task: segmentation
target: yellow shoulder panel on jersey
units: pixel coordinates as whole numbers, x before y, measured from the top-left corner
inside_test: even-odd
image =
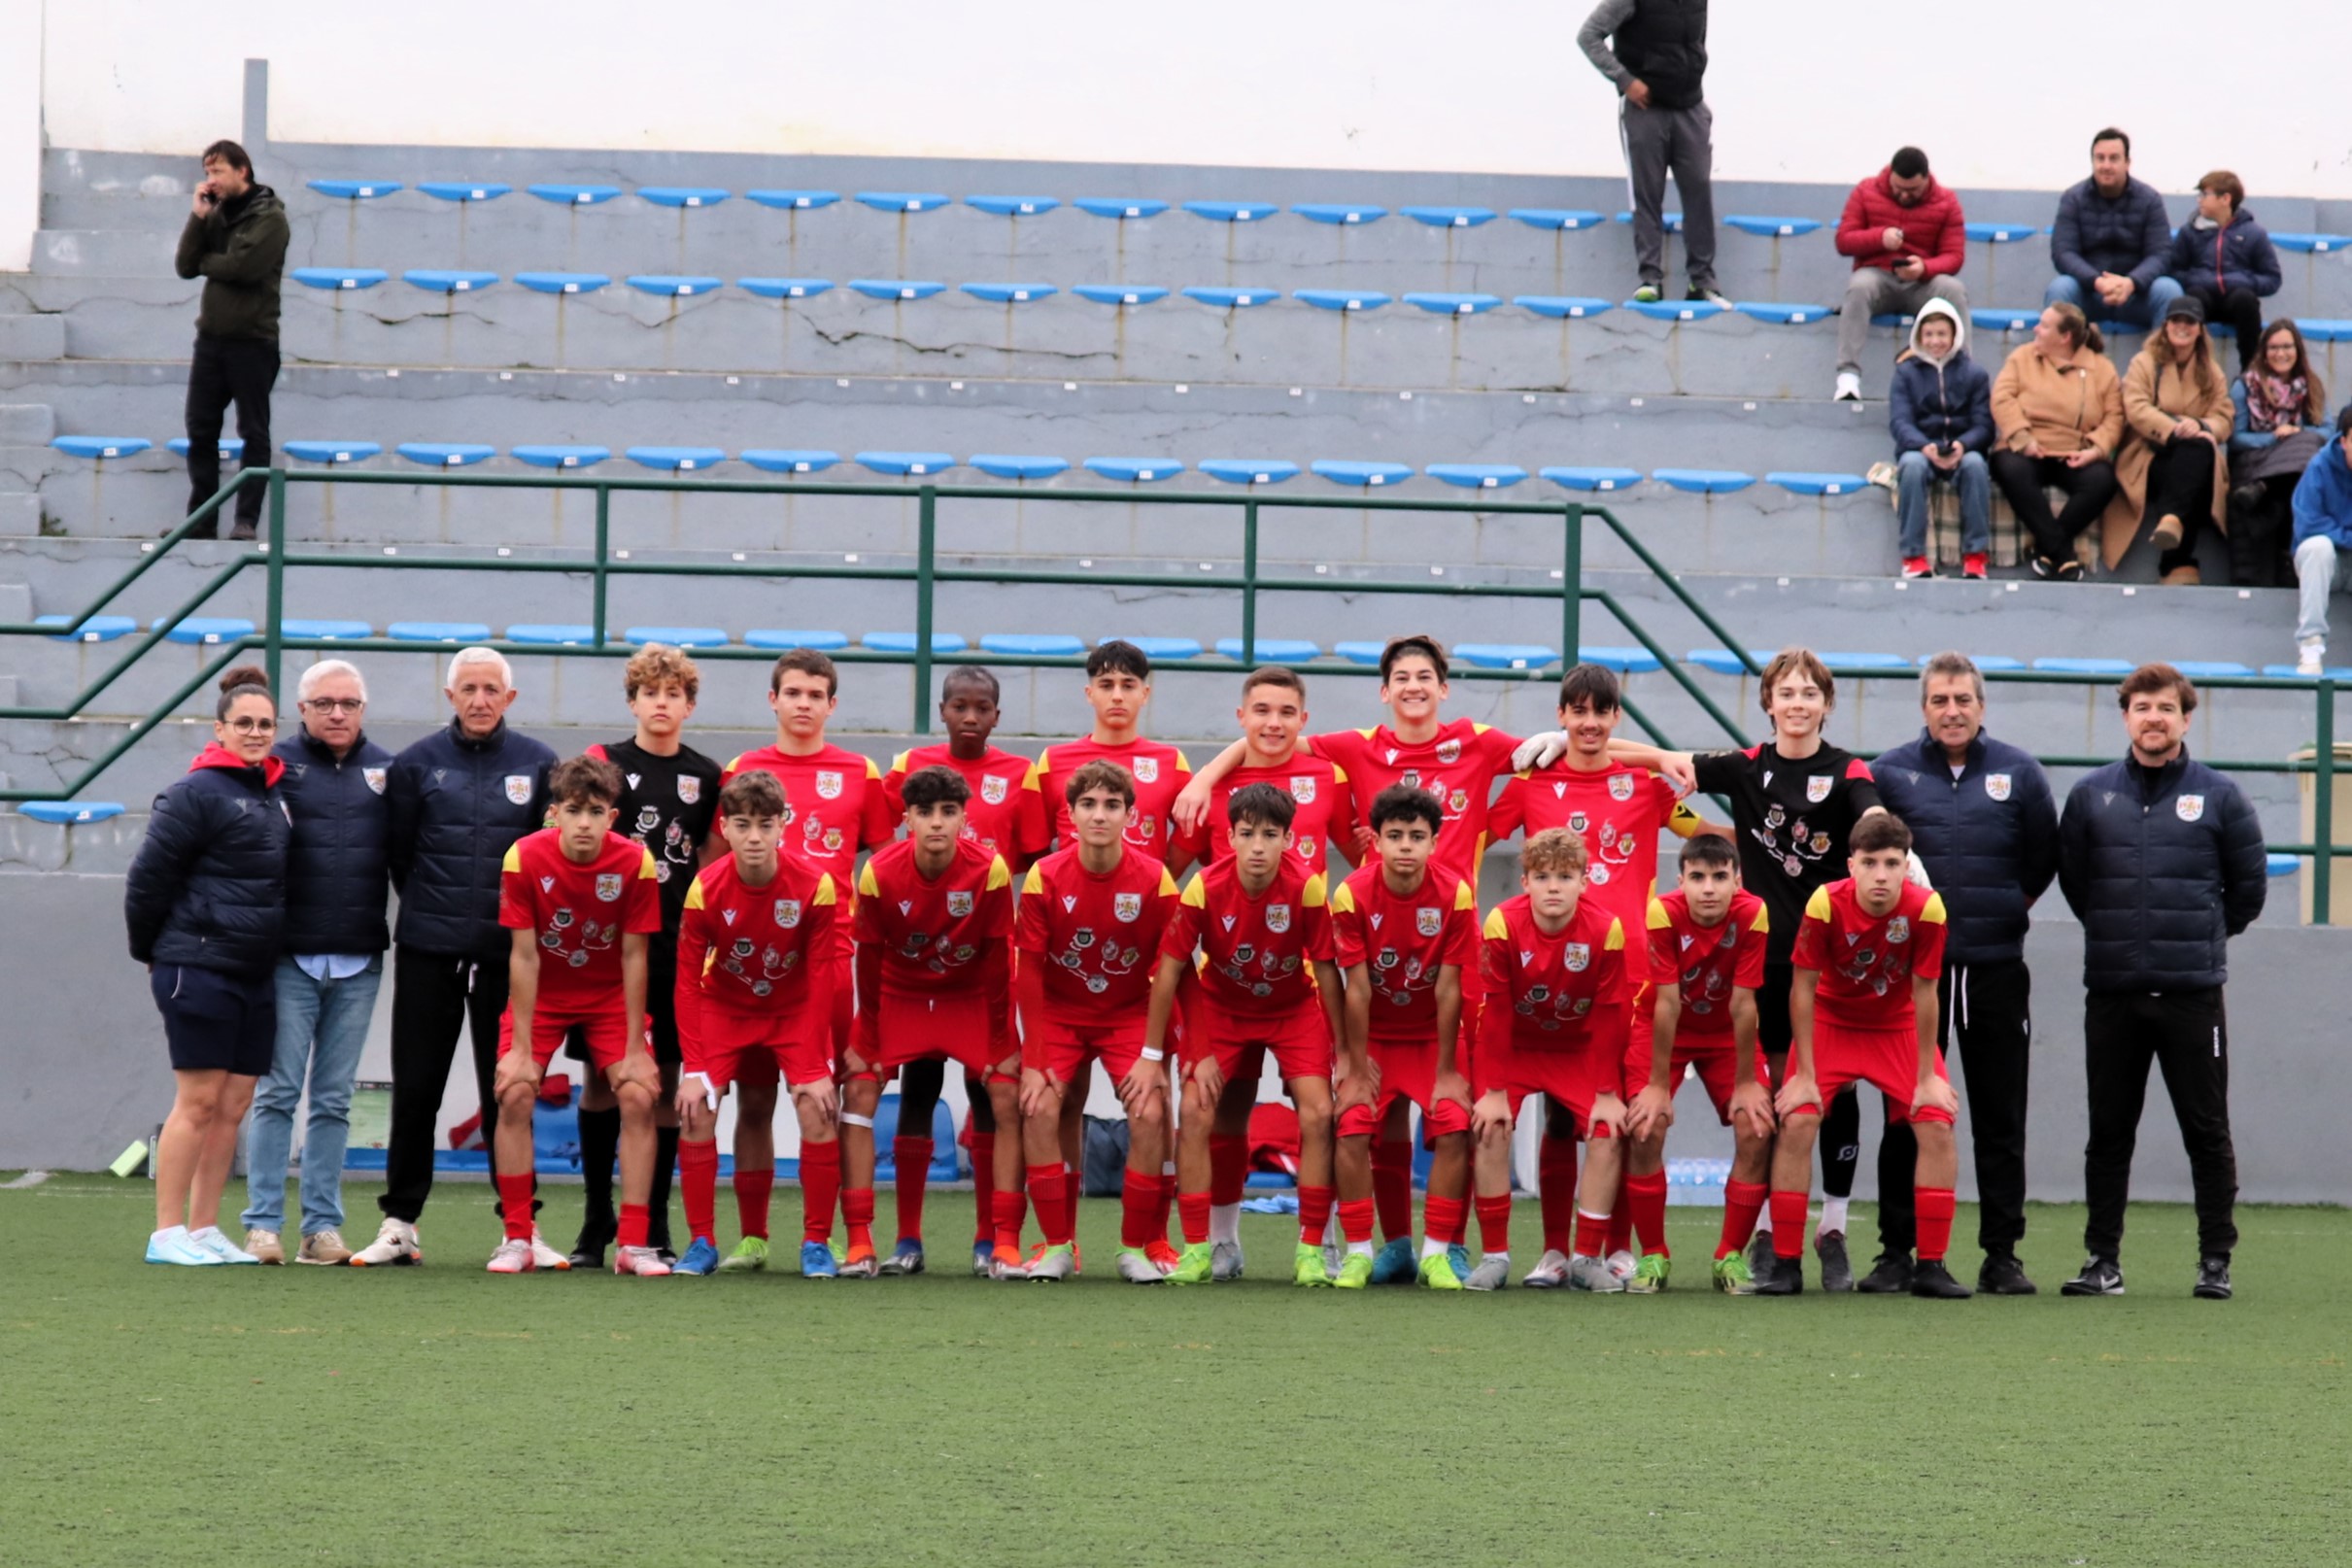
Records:
[[[1343,912],[1355,912],[1356,906],[1349,883],[1344,880],[1330,896],[1329,907],[1334,913]]]
[[[1359,729],[1355,733],[1362,738],[1370,740],[1377,734],[1377,727]]]
[[[1623,926],[1620,919],[1612,916],[1609,932],[1605,941],[1605,950],[1621,951],[1625,945]]]
[[[820,906],[833,906],[838,903],[835,880],[831,873],[821,873],[812,900],[813,904]]]
[[[1648,930],[1664,930],[1671,929],[1672,923],[1671,918],[1660,898],[1653,896],[1648,902],[1646,924]]]
[[[684,905],[686,910],[699,910],[707,907],[701,876],[699,871],[691,881]]]
[[[1704,819],[1685,801],[1677,800],[1666,825],[1669,831],[1684,838],[1694,837],[1704,826]]]
[[[901,751],[894,756],[890,771],[896,773],[902,773],[906,771],[911,751]]]
[[[1921,911],[1920,917],[1923,922],[1941,924],[1947,923],[1946,909],[1939,893],[1931,892]]]
[[[1827,885],[1816,889],[1808,901],[1805,911],[1806,918],[1827,921],[1831,918],[1831,903]]]
[[[1455,910],[1467,909],[1476,912],[1476,898],[1469,881],[1456,879],[1453,906]]]
[[[520,857],[520,839],[510,845],[502,861],[502,870],[506,872],[518,872],[522,870]]]
[[[1759,901],[1755,917],[1749,928],[1752,932],[1769,933],[1770,928],[1768,907]]]
[[[993,856],[986,886],[990,892],[1010,887],[1011,875],[1007,865],[1002,856]]]
[[[1205,891],[1206,868],[1195,873],[1182,889],[1181,902],[1188,907],[1205,908]],[[1167,876],[1166,869],[1163,865],[1163,876]]]
[[[1326,877],[1318,872],[1309,877],[1304,886],[1301,900],[1307,908],[1326,906],[1328,903]]]
[[[1524,782],[1532,780],[1533,768],[1517,770],[1512,776],[1517,780]]]
[[[640,845],[641,861],[637,878],[659,880],[659,871],[654,858],[649,850]]]
[[[856,888],[860,896],[871,898],[879,897],[878,883],[873,871],[870,858],[866,866],[859,871]]]
[[[1507,919],[1499,907],[1489,913],[1483,927],[1483,937],[1487,939],[1503,939],[1508,937],[1509,932]]]
[[[1180,773],[1189,774],[1192,770],[1188,760],[1184,752],[1179,748],[1172,748],[1175,753],[1175,764],[1176,770]]]
[[[744,760],[750,753],[740,753],[732,758],[725,767],[723,771],[731,774],[739,770]]]
[[[1041,790],[1041,777],[1051,771],[1051,747],[1041,749],[1037,758],[1031,765],[1024,782],[1025,788]]]
[[[1349,782],[1348,776],[1344,768],[1334,762],[1331,766],[1335,783],[1346,783]]]
[[[1026,873],[1020,890],[1023,897],[1037,896],[1042,892],[1042,879],[1039,865],[1032,864]]]
[[[1473,734],[1483,734],[1489,732],[1492,727],[1481,722],[1473,721]]]
[[[869,757],[865,759],[866,778],[869,781],[878,781],[882,774],[877,765]]]
[[[1164,864],[1160,867],[1162,874],[1157,894],[1162,897],[1175,897],[1177,891],[1173,875]]]

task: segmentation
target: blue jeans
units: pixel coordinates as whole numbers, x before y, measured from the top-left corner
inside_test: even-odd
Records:
[[[348,1140],[350,1100],[384,970],[380,955],[363,971],[343,980],[315,981],[290,958],[282,958],[276,971],[278,1024],[273,1064],[255,1091],[248,1139],[248,1204],[242,1218],[246,1229],[284,1231],[286,1184],[294,1112],[308,1082],[309,1104],[304,1132],[300,1191],[302,1235],[342,1227],[341,1178]]]
[[[1946,472],[1935,468],[1921,450],[1902,453],[1898,460],[1897,506],[1900,556],[1905,560],[1926,557],[1930,488],[1938,479],[1955,484],[1960,497],[1963,555],[1989,554],[1991,545],[1991,478],[1984,455],[1972,451],[1963,453],[1956,469]]]
[[[2108,306],[2096,291],[2064,274],[2055,277],[2045,290],[2045,305],[2070,303],[2083,310],[2090,321],[2096,323],[2120,322],[2144,329],[2152,329],[2162,321],[2165,308],[2183,291],[2178,282],[2167,276],[2160,276],[2143,290],[2138,290],[2121,306]]]

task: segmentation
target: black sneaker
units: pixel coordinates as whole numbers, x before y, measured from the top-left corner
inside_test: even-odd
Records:
[[[616,1229],[592,1222],[583,1225],[568,1259],[573,1270],[602,1271],[604,1265],[606,1248],[612,1244],[616,1236]]]
[[[2028,1296],[2037,1294],[2037,1286],[2026,1274],[2020,1262],[2012,1253],[1988,1254],[1980,1270],[1977,1285],[1978,1291],[1985,1294],[2006,1296]]]
[[[2087,1259],[2080,1274],[2061,1286],[2061,1295],[2072,1297],[2104,1296],[2119,1296],[2125,1294],[2125,1281],[2116,1260],[2093,1256]]]
[[[1779,1259],[1775,1254],[1769,1261],[1765,1272],[1753,1275],[1755,1280],[1755,1295],[1785,1296],[1802,1294],[1804,1287],[1801,1258]]]
[[[1943,1261],[1922,1259],[1911,1271],[1909,1293],[1918,1298],[1954,1300],[1970,1298],[1973,1292],[1954,1278]]]
[[[1908,1253],[1890,1252],[1879,1255],[1871,1272],[1855,1284],[1854,1288],[1860,1293],[1875,1294],[1900,1294],[1912,1288],[1914,1278],[1913,1262]]]
[[[1757,1230],[1753,1236],[1747,1250],[1747,1258],[1752,1278],[1760,1282],[1770,1278],[1776,1257],[1771,1231]]]
[[[655,1249],[658,1259],[665,1265],[674,1267],[678,1260],[678,1255],[668,1245],[657,1245]]]
[[[2050,580],[2057,576],[2057,564],[2047,556],[2035,555],[2030,560],[2030,568],[2034,577],[2043,580]]]
[[[2057,564],[2056,573],[2057,580],[2063,583],[2080,583],[2084,581],[2083,567],[2078,561],[2070,558]]]
[[[228,538],[233,541],[253,541],[258,536],[256,523],[250,521],[240,520],[233,524]]]
[[[1825,1230],[1817,1234],[1815,1245],[1821,1268],[1821,1287],[1824,1291],[1836,1293],[1851,1292],[1855,1287],[1844,1233]]]
[[[2233,1295],[2229,1257],[2222,1255],[2204,1257],[2200,1262],[2198,1278],[2193,1290],[2193,1296],[2198,1299],[2214,1300],[2230,1300]]]
[[[1704,302],[1728,311],[1736,308],[1733,301],[1711,282],[1706,284],[1692,284],[1686,294],[1686,302]]]

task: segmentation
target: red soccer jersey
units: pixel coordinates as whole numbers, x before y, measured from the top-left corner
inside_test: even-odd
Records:
[[[1911,980],[1939,980],[1947,930],[1945,910],[1940,896],[1905,881],[1894,908],[1885,918],[1872,918],[1860,907],[1852,878],[1843,878],[1817,889],[1809,900],[1794,941],[1792,965],[1819,972],[1816,1018],[1850,1030],[1914,1030],[1917,1022]]]
[[[1297,808],[1292,827],[1291,857],[1310,875],[1328,871],[1327,848],[1334,842],[1352,862],[1355,852],[1353,838],[1358,813],[1347,772],[1326,757],[1301,751],[1280,767],[1245,766],[1235,768],[1212,788],[1209,815],[1200,830],[1181,836],[1182,846],[1203,863],[1222,860],[1231,853],[1227,806],[1233,792],[1249,784],[1266,783],[1289,794]]]
[[[1509,773],[1518,738],[1475,721],[1455,720],[1440,727],[1428,742],[1407,745],[1386,726],[1314,736],[1311,745],[1348,774],[1357,813],[1350,839],[1371,833],[1365,814],[1380,791],[1398,782],[1430,792],[1438,798],[1444,817],[1431,865],[1432,873],[1476,883],[1483,853],[1489,838],[1489,811],[1494,780]]]
[[[541,959],[536,997],[537,1007],[551,1012],[619,1005],[622,982],[621,938],[624,934],[658,934],[662,928],[658,870],[649,851],[637,842],[610,833],[592,863],[579,866],[562,853],[559,829],[537,830],[511,845],[503,861],[500,887],[500,924],[508,929],[536,931]]]
[[[1482,1071],[1490,1040],[1510,1050],[1580,1051],[1593,1036],[1595,1014],[1615,1006],[1621,1018],[1625,937],[1622,923],[1590,899],[1581,899],[1577,910],[1561,933],[1546,935],[1537,924],[1527,896],[1522,894],[1494,908],[1484,924],[1482,960],[1487,998],[1480,1051]],[[1621,1053],[1622,1030],[1615,1038]]]
[[[681,924],[678,968],[680,991],[733,1014],[755,1016],[795,1011],[805,993],[810,955],[831,958],[835,928],[841,916],[837,888],[830,875],[781,856],[774,878],[757,889],[744,882],[732,853],[703,868],[691,881]]]
[[[1312,1002],[1316,992],[1312,965],[1333,959],[1325,878],[1310,873],[1285,855],[1269,886],[1253,899],[1242,886],[1236,863],[1229,857],[1200,870],[1186,886],[1160,947],[1162,955],[1192,963],[1197,949],[1202,959],[1200,973],[1204,998],[1225,1011],[1259,1016],[1280,1014]]]
[[[1140,1026],[1164,936],[1180,900],[1173,877],[1157,858],[1130,846],[1114,870],[1099,877],[1081,866],[1075,846],[1046,856],[1028,870],[1017,905],[1015,944],[1025,965],[1038,964],[1050,1022],[1088,1029],[1130,1019]]]
[[[744,771],[765,771],[778,779],[787,802],[783,851],[835,877],[836,890],[850,886],[849,872],[859,850],[890,841],[897,826],[875,764],[862,755],[829,744],[812,755],[792,757],[770,744],[739,755],[725,767],[721,786]]]
[[[1649,976],[1656,986],[1678,985],[1681,1001],[1679,1031],[1684,1037],[1730,1035],[1732,1028],[1730,1006],[1734,988],[1755,989],[1762,984],[1770,920],[1763,900],[1743,890],[1735,892],[1723,922],[1713,928],[1701,926],[1690,915],[1687,896],[1679,888],[1650,902],[1646,922],[1649,941]]]
[[[1003,857],[971,839],[958,839],[950,865],[936,881],[925,877],[916,866],[916,847],[911,840],[897,841],[872,854],[859,874],[854,925],[857,942],[877,948],[881,955],[880,981],[885,994],[921,997],[959,992],[975,985],[990,944],[1008,938],[1012,928],[1011,876]]]
[[[1004,857],[1010,868],[1046,849],[1049,830],[1040,795],[1025,787],[1032,765],[1024,758],[990,746],[977,761],[957,760],[944,742],[900,752],[881,780],[894,823],[904,819],[903,783],[912,772],[934,766],[948,767],[964,778],[971,792],[964,834],[993,853]]]
[[[1622,922],[1627,933],[1643,929],[1655,884],[1658,848],[1663,832],[1687,838],[1697,831],[1703,820],[1676,796],[1671,783],[1644,768],[1614,766],[1598,772],[1578,771],[1558,766],[1511,776],[1496,799],[1490,818],[1490,834],[1497,841],[1522,830],[1529,836],[1553,828],[1567,828],[1584,839],[1588,854],[1590,897]],[[1648,978],[1645,965],[1627,965],[1627,984],[1634,987]]]
[[[1349,875],[1332,895],[1331,911],[1336,962],[1344,969],[1363,968],[1371,982],[1370,1039],[1382,1042],[1427,1044],[1435,1040],[1437,1022],[1435,990],[1440,968],[1450,963],[1468,972],[1479,961],[1479,927],[1475,896],[1468,883],[1428,870],[1415,893],[1401,897],[1391,892],[1377,859]],[[1450,894],[1441,890],[1449,879]]]
[[[1094,760],[1109,761],[1126,769],[1134,780],[1137,799],[1126,835],[1128,845],[1165,864],[1176,848],[1170,835],[1170,809],[1191,774],[1188,761],[1178,748],[1141,737],[1120,745],[1104,745],[1088,737],[1046,748],[1028,774],[1028,787],[1040,793],[1040,808],[1054,824],[1055,842],[1065,850],[1077,844],[1066,797],[1068,781],[1077,768]]]

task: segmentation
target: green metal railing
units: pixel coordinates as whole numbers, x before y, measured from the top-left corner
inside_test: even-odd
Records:
[[[224,563],[176,609],[155,619],[112,665],[60,706],[0,706],[0,719],[63,721],[83,717],[108,689],[223,587],[250,570],[265,575],[265,613],[253,634],[221,642],[219,654],[60,789],[0,789],[0,801],[53,800],[76,796],[241,655],[257,649],[276,687],[285,650],[439,654],[444,645],[404,640],[289,638],[284,632],[287,576],[294,569],[497,572],[589,577],[592,641],[561,647],[492,640],[488,645],[514,656],[627,658],[635,646],[614,640],[607,621],[610,584],[624,577],[834,580],[908,583],[914,589],[915,647],[909,654],[851,648],[829,655],[838,663],[913,666],[912,733],[931,733],[934,613],[939,587],[953,584],[1219,589],[1240,594],[1240,657],[1185,660],[1186,672],[1241,672],[1256,665],[1262,596],[1297,594],[1557,601],[1562,651],[1572,661],[1581,645],[1585,602],[1604,609],[1731,743],[1748,743],[1742,729],[1612,591],[1585,583],[1584,533],[1596,521],[1753,676],[1762,672],[1755,658],[1610,509],[1572,499],[1555,502],[1108,490],[1011,490],[1002,486],[377,472],[243,469],[68,623],[0,623],[0,636],[70,637],[250,485],[266,486],[266,540]],[[594,552],[589,560],[307,552],[284,548],[288,486],[313,484],[588,492],[594,499]],[[1243,514],[1239,579],[1110,571],[979,569],[939,565],[936,539],[941,501],[1029,501],[1237,509]],[[611,502],[615,493],[913,498],[917,507],[916,556],[909,565],[663,562],[616,559],[611,546]],[[1559,585],[1267,576],[1259,564],[1262,517],[1270,509],[1541,516],[1562,525]],[[2332,843],[2335,681],[2327,677],[2219,677],[2200,679],[2200,688],[2311,692],[2315,699],[2313,760],[2212,760],[2223,771],[2316,774],[2312,842],[2272,844],[2268,852],[2310,858],[2315,921],[2327,924],[2334,857],[2352,852]],[[2109,678],[2071,672],[1992,670],[1983,678],[1999,684],[2098,687]],[[1081,656],[988,653],[992,666],[1075,667]],[[1554,679],[1546,669],[1458,669],[1453,678],[1526,683]],[[694,650],[698,661],[771,661],[774,651],[733,646]],[[1841,679],[1914,681],[1916,668],[1834,667]],[[2111,757],[2050,755],[2044,766],[2076,768],[2103,766]],[[1669,736],[1629,698],[1626,714],[1662,744]],[[1377,668],[1315,665],[1313,674],[1378,678]]]

